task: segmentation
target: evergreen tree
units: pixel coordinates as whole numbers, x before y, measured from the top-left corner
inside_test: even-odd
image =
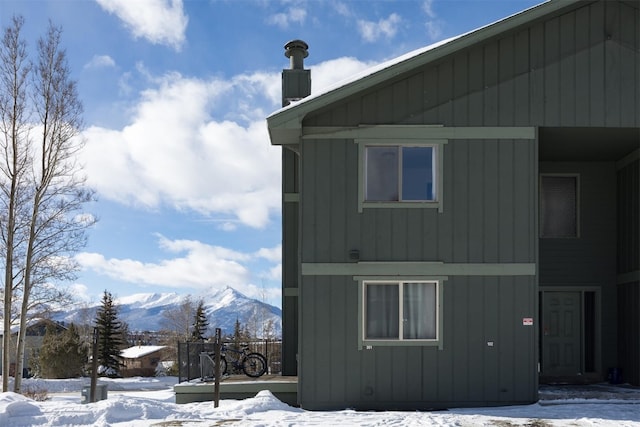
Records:
[[[43,340],[43,344],[39,354],[38,361],[39,375],[45,378],[74,378],[82,375],[87,362],[87,347],[82,344],[78,331],[74,324],[71,324],[68,329],[62,332],[58,332],[54,325],[48,325]]]
[[[242,344],[248,342],[250,338],[247,328],[242,328],[241,323],[237,317],[234,327],[234,331],[232,339],[233,344],[236,349],[240,349]]]
[[[98,366],[99,364],[98,374],[104,376],[115,377],[119,375],[120,370],[122,363],[122,359],[120,355],[123,345],[122,323],[118,319],[118,315],[117,308],[114,304],[112,294],[105,290],[102,300],[102,306],[98,309],[96,317],[96,327],[99,333],[98,342]]]
[[[191,341],[204,341],[207,330],[209,325],[207,317],[204,308],[204,301],[201,299],[198,303],[196,310],[192,331],[191,337]]]

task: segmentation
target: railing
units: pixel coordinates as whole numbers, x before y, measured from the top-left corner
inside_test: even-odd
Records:
[[[201,361],[200,354],[203,352],[212,353],[214,350],[214,342],[178,342],[178,366],[179,382],[189,381],[201,378]],[[243,344],[248,344],[251,351],[263,354],[267,359],[268,368],[267,373],[278,375],[281,373],[281,365],[282,341],[261,340],[257,341],[246,342]],[[225,343],[230,347],[235,348],[234,343],[229,342]]]

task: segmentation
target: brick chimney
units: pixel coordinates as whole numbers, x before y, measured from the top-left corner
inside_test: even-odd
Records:
[[[304,60],[308,55],[308,44],[301,40],[292,40],[285,44],[285,56],[290,59],[290,69],[284,69],[282,73],[282,107],[287,106],[293,101],[301,99],[309,95],[311,91],[311,79],[310,70],[304,69]]]

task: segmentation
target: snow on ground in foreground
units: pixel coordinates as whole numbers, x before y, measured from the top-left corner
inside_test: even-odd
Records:
[[[24,389],[48,390],[50,399],[44,402],[37,402],[12,392],[0,393],[0,427],[43,426],[51,427],[78,426],[119,427],[166,427],[183,426],[187,427],[232,426],[264,427],[287,426],[398,426],[407,427],[436,425],[446,426],[640,426],[640,399],[588,399],[584,398],[543,401],[534,405],[487,408],[455,409],[433,412],[399,411],[377,412],[359,412],[351,410],[324,412],[312,412],[289,406],[276,398],[268,391],[261,391],[255,397],[243,400],[221,400],[219,408],[214,408],[213,401],[176,405],[173,390],[176,377],[138,378],[110,380],[100,378],[99,383],[108,383],[108,399],[81,405],[80,389],[90,384],[88,379],[61,380],[25,380]]]

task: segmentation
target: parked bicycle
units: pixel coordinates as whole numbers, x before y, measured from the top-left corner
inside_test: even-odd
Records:
[[[265,374],[267,370],[267,361],[265,356],[259,353],[250,351],[247,345],[242,345],[241,350],[232,348],[223,343],[221,346],[220,361],[220,372],[222,376],[229,375],[228,369],[229,365],[232,369],[231,373],[242,371],[247,376],[256,378]],[[201,366],[202,364],[202,356],[205,355],[215,367],[215,352],[208,352],[206,353],[201,353]]]

